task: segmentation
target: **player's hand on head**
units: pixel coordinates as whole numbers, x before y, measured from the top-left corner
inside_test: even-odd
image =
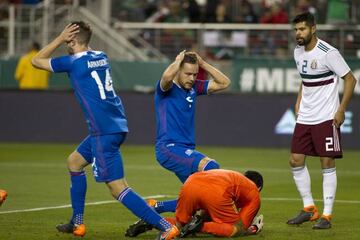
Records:
[[[205,61],[204,61],[200,55],[196,52],[191,52],[191,53],[196,55],[199,66],[202,66]]]
[[[339,128],[341,126],[345,119],[345,111],[341,110],[338,110],[335,114],[334,118],[333,123],[335,126],[335,127]]]
[[[71,23],[67,25],[61,33],[60,35],[61,39],[65,42],[69,42],[74,39],[76,35],[79,31],[79,26],[76,24],[71,24]]]
[[[182,51],[177,55],[175,60],[181,62],[184,58],[186,51],[187,50],[184,50]]]

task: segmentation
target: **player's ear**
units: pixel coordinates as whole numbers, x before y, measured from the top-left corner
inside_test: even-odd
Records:
[[[74,47],[76,45],[76,41],[77,40],[73,39],[67,44],[71,47]]]
[[[311,27],[311,33],[314,34],[315,34],[316,30],[316,25],[315,25]]]

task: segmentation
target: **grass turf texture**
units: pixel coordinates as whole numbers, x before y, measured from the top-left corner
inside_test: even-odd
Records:
[[[263,199],[260,213],[264,214],[265,225],[263,231],[259,235],[246,238],[251,239],[360,239],[359,215],[360,209],[360,193],[359,188],[360,176],[359,167],[360,151],[353,151],[345,150],[344,159],[337,162],[338,187],[336,200],[347,200],[335,202],[333,228],[329,230],[315,231],[311,229],[312,223],[306,223],[299,227],[286,226],[285,221],[296,214],[303,207],[296,190],[288,164],[288,149],[259,149],[237,148],[199,147],[198,150],[217,160],[223,168],[244,171],[248,169],[260,170],[264,177],[264,188],[261,194]],[[69,178],[66,168],[66,157],[77,146],[62,144],[0,144],[0,188],[8,190],[8,198],[0,209],[0,238],[5,240],[22,239],[75,239],[72,235],[58,233],[55,228],[58,223],[67,221],[71,215],[71,208],[52,209],[37,211],[13,213],[3,213],[7,211],[48,207],[65,205],[69,204]],[[159,166],[154,157],[154,151],[152,146],[132,146],[124,145],[122,151],[124,160],[126,177],[131,187],[142,196],[148,196],[160,194],[176,196],[181,184],[173,174]],[[126,227],[137,219],[124,207],[115,201],[107,204],[87,206],[85,210],[85,221],[87,229],[86,239],[132,239],[123,237]],[[88,182],[87,203],[113,200],[104,184],[95,183],[89,168],[87,172]],[[309,158],[307,162],[312,179],[312,190],[314,198],[322,200],[322,176],[318,158]],[[153,230],[135,239],[155,239],[157,232]],[[205,235],[190,239],[208,239],[213,237]],[[322,202],[317,200],[317,205],[321,213],[322,207]]]

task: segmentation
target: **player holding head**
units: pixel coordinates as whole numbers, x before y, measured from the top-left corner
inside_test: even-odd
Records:
[[[85,236],[85,226],[83,222],[84,205],[86,190],[86,180],[84,168],[92,163],[94,176],[97,182],[104,182],[108,187],[113,197],[123,204],[138,217],[155,226],[162,232],[159,239],[172,239],[178,232],[177,228],[173,226],[148,206],[146,202],[129,187],[124,177],[122,159],[119,148],[124,141],[128,131],[127,122],[121,100],[116,94],[113,87],[109,62],[106,54],[100,51],[94,51],[90,49],[89,44],[92,32],[89,25],[81,21],[68,24],[59,36],[46,46],[33,58],[32,62],[35,67],[55,72],[67,72],[77,99],[84,113],[89,129],[89,134],[74,152],[69,155],[68,166],[71,178],[71,198],[73,210],[73,215],[69,223],[56,226],[59,231],[72,233],[77,236]],[[53,52],[65,42],[69,55],[60,57],[50,58]]]
[[[195,150],[195,125],[194,120],[197,96],[213,93],[227,88],[230,84],[230,80],[220,71],[206,62],[196,52],[187,52],[184,50],[178,54],[174,62],[170,64],[163,73],[161,80],[157,83],[155,95],[155,104],[157,127],[157,133],[155,149],[157,161],[165,168],[171,171],[183,182],[192,174],[199,171],[204,171],[219,168],[219,165],[215,160],[208,157],[204,154]],[[152,200],[148,203],[153,206],[157,212],[175,212],[177,200],[159,201]],[[142,221],[139,221],[129,227],[125,236],[135,236],[147,230],[147,224]],[[212,77],[212,80],[201,81],[196,79],[200,66]],[[132,229],[139,229],[134,235]]]
[[[181,51],[175,60],[164,72],[161,79],[157,84],[155,96],[155,104],[157,125],[156,152],[157,159],[162,166],[169,170],[174,172],[182,183],[194,172],[212,169],[219,168],[218,162],[195,150],[195,129],[194,118],[196,106],[196,97],[200,95],[213,93],[227,88],[231,81],[221,72],[206,62],[195,52],[189,52]],[[206,71],[212,76],[213,80],[202,81],[195,79],[200,67]]]
[[[196,98],[201,95],[213,93],[227,88],[230,84],[230,79],[217,69],[206,62],[195,52],[187,52],[184,50],[178,54],[175,60],[164,72],[161,79],[157,84],[155,96],[155,103],[157,126],[157,133],[155,150],[158,162],[165,168],[173,172],[183,183],[192,174],[196,172],[219,168],[219,164],[214,160],[195,150],[195,123],[194,119],[196,106]],[[199,67],[203,68],[212,78],[212,80],[201,81],[196,79]],[[172,208],[174,212],[176,205],[176,201]]]
[[[293,177],[298,190],[302,198],[304,207],[299,215],[287,221],[289,225],[300,224],[307,221],[315,221],[320,217],[318,213],[312,197],[310,176],[305,163],[306,156],[319,156],[320,158],[323,175],[323,189],[324,209],[321,218],[313,227],[315,229],[327,229],[331,227],[331,219],[337,184],[335,161],[336,158],[342,158],[342,149],[340,139],[340,126],[344,121],[346,108],[349,102],[356,84],[356,80],[350,69],[337,49],[320,39],[316,35],[316,26],[313,14],[307,12],[297,15],[293,21],[296,40],[298,44],[294,51],[294,56],[296,64],[302,80],[295,107],[295,112],[297,116],[297,121],[292,141],[290,164],[292,168]],[[344,88],[342,100],[339,102],[338,92],[339,76],[344,80]]]

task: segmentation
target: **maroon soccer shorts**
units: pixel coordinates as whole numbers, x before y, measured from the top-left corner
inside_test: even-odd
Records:
[[[304,154],[310,156],[330,157],[335,158],[342,158],[342,151],[340,139],[340,129],[335,127],[333,124],[333,120],[329,120],[319,124],[313,125],[309,125],[297,123],[296,124],[292,140],[291,152],[293,153]]]

